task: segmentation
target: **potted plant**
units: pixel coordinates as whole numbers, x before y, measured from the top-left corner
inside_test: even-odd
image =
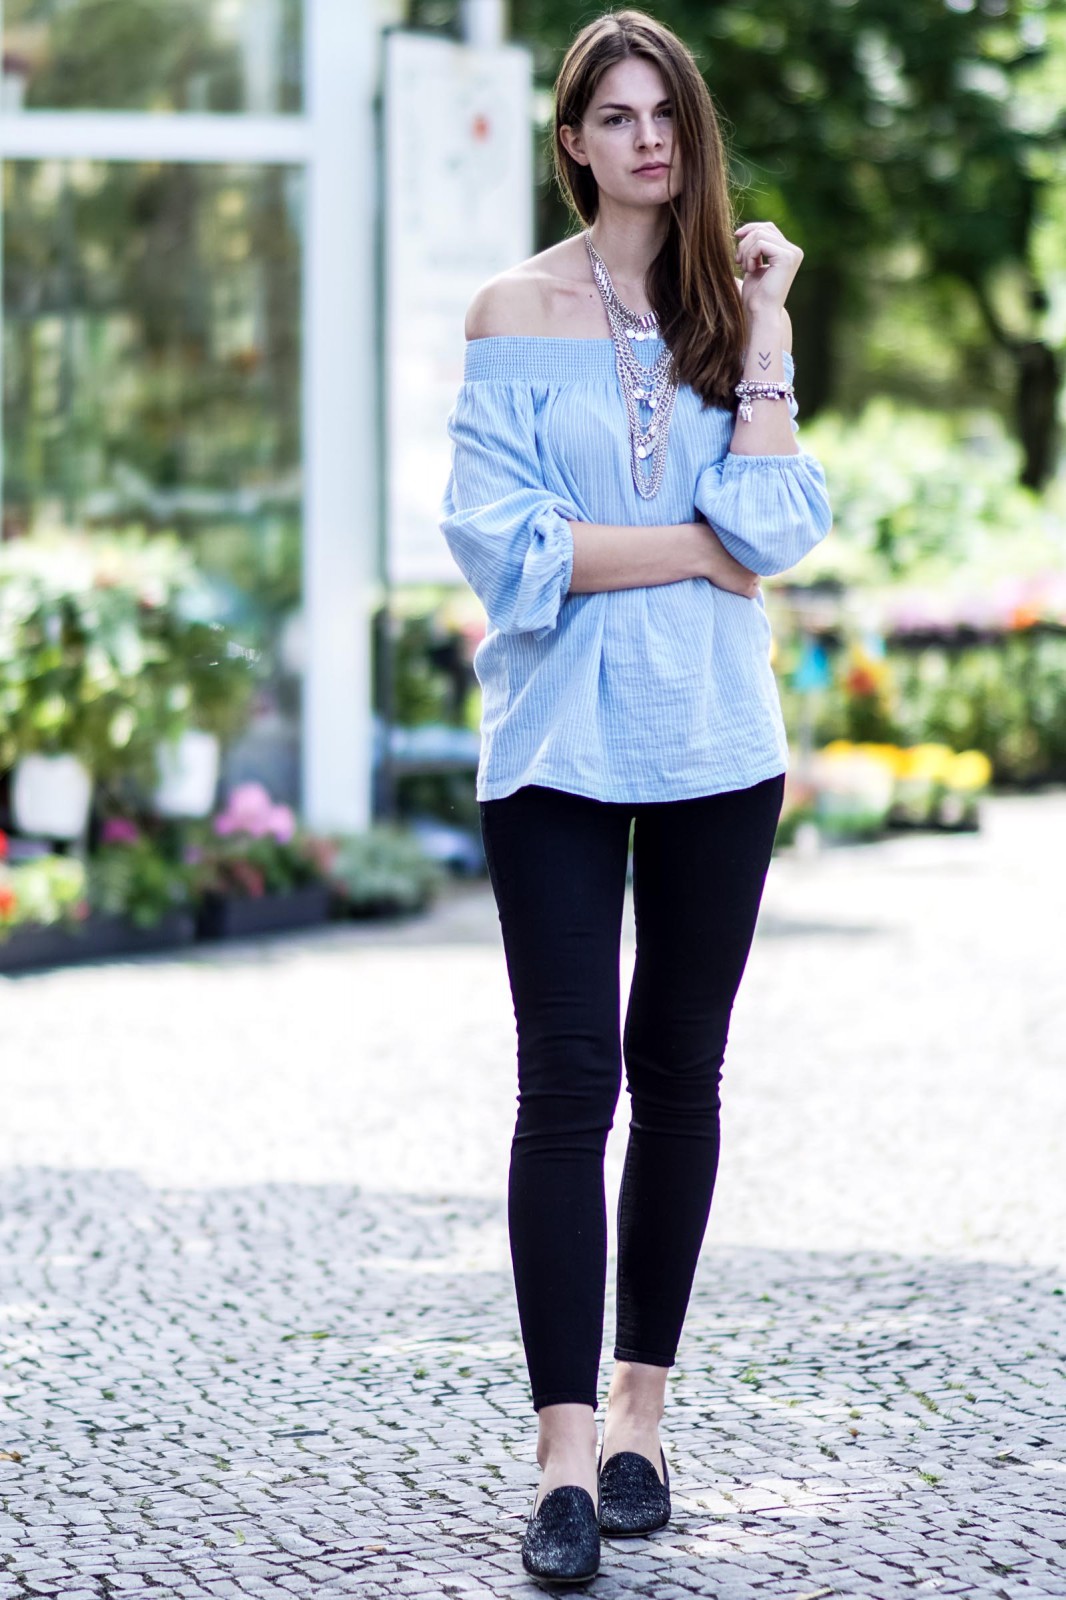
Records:
[[[156,649],[141,627],[138,594],[98,564],[86,540],[66,540],[14,544],[0,552],[0,767],[13,766],[12,811],[18,830],[47,839],[75,839],[85,831],[94,781],[113,778],[144,765],[145,751],[138,734],[152,715],[151,667]]]
[[[0,770],[14,765],[13,804],[18,829],[47,838],[77,838],[84,832],[93,787],[133,778],[142,790],[156,791],[164,816],[204,816],[211,811],[217,785],[220,739],[231,737],[245,724],[253,690],[252,659],[209,614],[216,600],[186,549],[172,536],[132,530],[119,537],[104,533],[17,542],[0,550]]]
[[[943,789],[935,813],[935,822],[939,828],[949,831],[977,831],[980,826],[979,797],[987,788],[991,780],[992,766],[988,757],[979,750],[969,750],[954,755],[946,765],[943,782]]]
[[[331,842],[300,831],[292,809],[274,802],[262,784],[251,782],[236,786],[223,811],[193,834],[186,851],[199,906],[198,931],[204,939],[230,938],[313,925],[327,920],[332,894],[326,877],[335,851]]]
[[[74,931],[88,916],[85,867],[77,858],[44,854],[17,864],[10,861],[7,837],[0,831],[0,970],[13,970],[65,960],[76,939]]]
[[[215,805],[223,743],[239,734],[247,722],[254,686],[252,658],[219,624],[201,620],[186,620],[175,606],[167,618],[165,655],[159,670],[159,697],[163,712],[155,757],[158,779],[153,795],[153,807],[160,816],[175,818],[201,818],[207,816]]]
[[[12,970],[163,949],[191,942],[196,937],[188,869],[132,824],[117,817],[103,824],[101,849],[86,863],[77,857],[40,853],[16,863],[9,860],[6,838],[0,833],[0,970]]]
[[[437,863],[427,858],[418,839],[410,830],[393,825],[379,824],[362,833],[342,836],[335,840],[336,849],[328,872],[340,906],[350,916],[361,917],[404,914],[425,909],[439,891],[446,876]]]
[[[94,915],[124,919],[134,931],[149,936],[152,947],[191,942],[196,932],[192,904],[192,876],[184,860],[176,859],[158,840],[125,817],[111,817],[102,824],[99,846],[89,861],[89,895]]]

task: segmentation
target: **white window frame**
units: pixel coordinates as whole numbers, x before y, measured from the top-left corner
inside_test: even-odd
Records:
[[[379,36],[375,8],[364,0],[304,0],[305,111],[294,115],[207,114],[73,111],[0,111],[0,159],[88,158],[111,161],[278,163],[304,166],[306,187],[302,275],[303,597],[302,814],[310,827],[325,830],[360,830],[371,816],[370,616],[378,585],[380,465],[376,331],[377,135],[374,105],[378,74]]]

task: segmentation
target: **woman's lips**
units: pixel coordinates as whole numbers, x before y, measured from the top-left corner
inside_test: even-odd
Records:
[[[649,165],[634,170],[634,175],[649,177],[656,177],[669,171],[668,165],[662,164]]]

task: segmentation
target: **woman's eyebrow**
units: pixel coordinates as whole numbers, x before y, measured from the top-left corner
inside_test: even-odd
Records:
[[[593,108],[598,111],[610,110],[633,111],[632,107],[628,105],[615,103],[604,103]],[[655,109],[671,103],[669,98],[666,98],[657,103]]]

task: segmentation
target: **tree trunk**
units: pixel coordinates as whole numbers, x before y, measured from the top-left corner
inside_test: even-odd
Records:
[[[1021,483],[1035,490],[1044,488],[1054,474],[1059,444],[1056,417],[1057,396],[1063,380],[1063,358],[1045,344],[1035,341],[1017,343],[1014,348],[1017,374],[1016,424],[1024,455]]]

